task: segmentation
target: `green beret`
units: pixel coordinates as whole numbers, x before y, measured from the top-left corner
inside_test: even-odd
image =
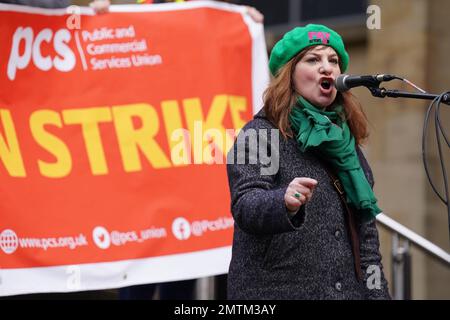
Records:
[[[301,51],[308,47],[318,45],[324,45],[332,47],[336,52],[340,59],[341,72],[345,72],[348,66],[349,60],[349,56],[345,49],[343,41],[340,35],[333,30],[323,25],[309,24],[303,27],[296,27],[285,34],[281,40],[276,43],[271,52],[269,63],[269,67],[272,74],[275,76],[278,70]]]

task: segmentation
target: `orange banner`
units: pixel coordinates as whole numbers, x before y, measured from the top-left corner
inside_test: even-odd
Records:
[[[233,226],[225,166],[225,156],[237,132],[251,117],[257,107],[256,95],[261,95],[261,78],[267,79],[266,65],[260,66],[262,77],[255,74],[255,55],[266,55],[265,51],[256,53],[254,48],[264,48],[262,26],[249,21],[241,7],[223,4],[189,2],[184,4],[114,6],[109,14],[93,15],[90,9],[72,7],[68,10],[49,10],[7,5],[0,5],[0,208],[0,271],[3,275],[0,294],[95,289],[210,275],[226,271]],[[19,279],[32,278],[51,266],[55,280],[46,285],[11,283]],[[66,279],[55,274],[59,266],[72,267],[65,277],[81,272],[76,286],[70,288]],[[215,252],[216,258],[224,255],[225,259],[216,263],[209,269],[198,267],[209,262],[203,253]],[[110,266],[111,278],[99,281],[91,270]],[[142,271],[135,271],[135,276],[117,280],[116,275],[131,272],[140,260]],[[144,275],[156,265],[160,274]],[[180,259],[165,264],[164,258]]]

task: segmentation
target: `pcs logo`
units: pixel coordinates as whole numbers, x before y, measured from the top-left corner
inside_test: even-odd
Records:
[[[48,28],[46,28],[35,34],[31,27],[18,27],[14,33],[12,43],[7,69],[7,76],[12,82],[16,77],[17,70],[22,70],[26,68],[32,63],[39,69],[43,71],[48,71],[54,68],[59,71],[64,72],[72,71],[76,64],[76,58],[74,53],[69,46],[72,36],[68,29],[60,29],[55,32]]]

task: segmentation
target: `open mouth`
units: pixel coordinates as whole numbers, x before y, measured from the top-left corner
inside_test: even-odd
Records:
[[[327,79],[323,79],[320,83],[320,85],[323,89],[328,90],[330,89],[332,84],[331,85],[331,80]]]

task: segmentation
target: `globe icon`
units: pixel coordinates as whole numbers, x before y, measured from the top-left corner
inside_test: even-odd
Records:
[[[7,229],[6,229],[0,233],[0,248],[7,254],[12,254],[18,247],[18,238],[16,234],[13,230]]]

